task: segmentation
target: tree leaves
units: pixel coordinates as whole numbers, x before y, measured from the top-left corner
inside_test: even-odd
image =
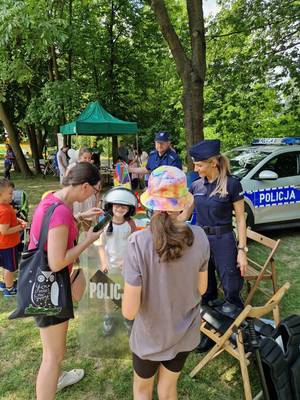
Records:
[[[159,30],[153,13],[147,2],[140,0],[70,0],[66,1],[26,0],[0,0],[0,99],[8,104],[14,126],[20,131],[25,129],[28,124],[46,128],[50,134],[57,132],[57,126],[75,118],[90,100],[100,100],[106,108],[120,118],[138,121],[142,143],[149,151],[153,145],[153,133],[160,129],[168,129],[173,135],[175,143],[184,155],[185,140],[183,128],[182,86],[170,51]],[[206,21],[207,56],[207,73],[205,85],[205,137],[222,137],[225,148],[250,141],[253,136],[277,136],[299,134],[299,8],[295,0],[221,0],[219,13]],[[179,35],[186,55],[192,57],[186,2],[182,0],[165,0],[175,32]],[[113,77],[109,74],[113,63]]]
[[[299,90],[294,89],[299,83],[299,47],[297,43],[296,26],[299,26],[299,9],[296,9],[296,2],[288,0],[257,1],[251,0],[225,1],[221,2],[222,8],[210,25],[207,32],[208,42],[208,74],[206,96],[207,123],[215,125],[215,133],[223,138],[227,147],[232,146],[234,142],[238,143],[249,142],[253,136],[283,136],[282,120],[291,125],[289,135],[296,135],[295,123],[300,117],[294,106],[299,102]],[[288,118],[283,118],[286,113],[290,113]]]

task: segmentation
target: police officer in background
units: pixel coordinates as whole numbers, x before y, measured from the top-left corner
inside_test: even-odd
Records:
[[[243,277],[246,273],[247,266],[246,223],[244,213],[244,204],[243,191],[239,180],[230,174],[229,163],[228,159],[220,153],[220,140],[204,140],[192,146],[189,152],[194,162],[194,168],[200,178],[193,182],[189,190],[194,196],[194,205],[196,212],[196,223],[203,228],[207,235],[210,245],[210,258],[208,272],[208,287],[201,302],[206,305],[209,301],[217,299],[217,283],[215,273],[217,271],[224,292],[225,300],[239,307],[244,307],[240,294],[243,284]],[[232,213],[234,209],[237,224],[238,240],[237,245],[232,224]],[[186,217],[192,213],[193,207],[183,213],[182,218]]]
[[[155,169],[160,166],[174,166],[182,170],[182,163],[179,157],[175,151],[171,147],[171,139],[169,133],[160,131],[155,134],[155,150],[151,151],[149,155],[148,161],[146,167],[128,167],[130,173],[145,174],[149,174]]]

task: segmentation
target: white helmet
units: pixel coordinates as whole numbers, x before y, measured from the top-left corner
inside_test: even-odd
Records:
[[[134,193],[130,190],[124,187],[120,186],[111,189],[103,195],[102,204],[103,208],[105,211],[109,211],[110,205],[115,204],[119,204],[126,205],[130,207],[130,216],[134,215],[135,214],[135,210],[138,204],[137,198],[136,197]]]

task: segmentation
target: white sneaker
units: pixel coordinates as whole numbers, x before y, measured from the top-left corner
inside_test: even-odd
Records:
[[[62,372],[62,373],[58,380],[56,393],[60,391],[66,387],[74,384],[80,381],[84,376],[84,370],[82,369],[75,369],[66,372]]]

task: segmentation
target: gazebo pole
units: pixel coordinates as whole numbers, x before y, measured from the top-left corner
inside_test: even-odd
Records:
[[[108,153],[108,168],[110,168],[110,148],[109,137],[107,137],[107,141]]]
[[[138,132],[136,135],[136,142],[137,156],[139,153],[139,141]]]

